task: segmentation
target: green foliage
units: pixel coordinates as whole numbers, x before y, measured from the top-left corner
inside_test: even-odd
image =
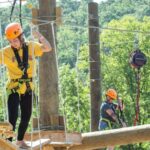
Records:
[[[144,33],[139,33],[135,34],[134,32],[124,32],[108,30],[104,30],[101,35],[101,42],[103,43],[101,47],[102,53],[102,68],[103,84],[102,88],[106,89],[110,87],[115,88],[123,99],[125,104],[125,112],[126,118],[128,121],[128,125],[131,126],[133,125],[133,121],[135,117],[136,90],[137,88],[136,78],[137,70],[132,68],[129,63],[129,59],[130,55],[135,49],[134,50],[135,45],[134,41],[136,36],[138,36],[139,43],[139,47],[146,55],[148,60],[146,65],[141,69],[141,80],[140,87],[141,85],[140,96],[140,124],[149,124],[150,122],[149,118],[150,110],[148,106],[150,103],[148,99],[150,92],[149,77],[148,75],[150,71],[149,64],[150,59],[150,55],[149,48],[150,42],[149,38],[150,36]],[[117,21],[115,20],[111,21],[108,25],[108,27],[115,28],[122,28],[126,30],[130,30],[133,31],[138,30],[146,32],[148,32],[149,24],[149,17],[146,17],[142,20],[146,20],[144,22],[140,22],[133,17],[129,17],[127,16]],[[140,145],[131,145],[132,149],[145,149],[146,146],[142,144],[138,144]],[[148,143],[147,148],[150,146]]]
[[[139,47],[146,55],[148,60],[146,65],[141,70],[140,111],[141,113],[140,124],[150,124],[150,108],[148,107],[150,103],[149,99],[150,95],[150,53],[150,35],[145,33],[127,32],[127,30],[131,31],[136,30],[145,32],[149,32],[150,26],[150,13],[149,0],[109,0],[105,2],[102,2],[99,6],[100,26],[103,26],[107,24],[108,27],[116,29],[117,28],[126,30],[126,31],[106,30],[102,30],[100,41],[101,45],[101,60],[102,86],[103,98],[106,89],[111,87],[116,89],[124,101],[125,105],[125,115],[129,126],[132,126],[135,115],[136,84],[136,78],[135,78],[137,71],[129,66],[129,57],[135,46],[135,37],[138,37],[139,41]],[[69,0],[59,0],[58,4],[63,8],[63,25],[57,28],[57,44],[59,67],[60,105],[60,113],[66,116],[67,131],[75,131],[88,132],[90,129],[90,93],[89,66],[88,39],[87,20],[88,16],[87,11],[88,3],[92,0],[83,0],[79,1]],[[30,37],[30,29],[29,24],[31,20],[27,18],[31,16],[31,11],[26,4],[23,8],[23,26],[26,36]],[[4,29],[9,20],[10,9],[4,9],[0,9],[1,16],[0,17],[2,25],[2,32],[4,36]],[[149,143],[145,143],[141,144],[125,146],[115,148],[126,150],[130,149],[135,150],[145,150],[149,149],[150,145]],[[14,12],[13,21],[19,21],[18,17],[18,5]],[[0,121],[4,118],[1,110],[0,115]],[[32,1],[28,2],[36,6],[38,5]],[[8,44],[4,40],[4,45]],[[34,115],[36,115],[36,110],[34,110]],[[0,106],[2,106],[1,102]]]
[[[141,117],[140,124],[146,124],[150,123],[149,117],[150,111],[149,107],[147,107],[150,103],[148,99],[149,95],[149,70],[150,72],[149,65],[149,55],[150,57],[149,50],[149,35],[141,33],[137,34],[133,32],[123,32],[111,30],[103,30],[101,37],[101,54],[102,74],[102,78],[103,96],[106,89],[111,87],[116,89],[124,101],[125,105],[125,114],[128,125],[131,126],[133,125],[133,121],[135,117],[135,108],[136,90],[137,86],[136,81],[136,75],[137,71],[130,66],[129,62],[129,58],[130,54],[134,51],[135,43],[135,37],[138,37],[139,41],[139,47],[146,55],[148,59],[148,63],[141,69],[141,90],[140,105]],[[65,72],[60,74],[61,78],[61,83],[63,88],[62,92],[62,96],[66,103],[64,108],[66,112],[68,130],[72,130],[71,129],[79,131],[80,130],[75,128],[77,123],[78,123],[71,112],[75,112],[78,110],[77,101],[78,93],[83,95],[83,91],[79,84],[80,89],[77,93],[77,88],[75,85],[75,81],[77,77],[76,72],[74,72],[75,67],[71,69],[69,66],[63,66],[68,68],[62,70]],[[111,21],[108,25],[108,27],[134,31],[135,30],[139,30],[144,32],[148,32],[149,26],[149,17],[143,18],[143,22],[138,21],[135,17],[127,16],[117,21],[116,20]],[[80,49],[78,60],[78,71],[80,75],[79,77],[81,81],[84,81],[88,78],[89,74],[88,67],[88,47],[83,45]],[[120,148],[125,150],[130,148],[131,149],[145,149],[149,147],[148,143],[144,144],[141,144],[125,146],[120,147],[115,149],[120,149]],[[82,114],[86,110],[90,110],[90,106],[88,103],[81,112],[81,116],[83,115],[84,120],[90,119],[90,115],[86,116],[85,113]],[[89,120],[88,123],[83,125],[86,128],[82,130],[86,132],[89,128]],[[89,87],[86,83],[86,87],[83,82],[81,82],[83,86],[83,89],[88,89],[87,91],[89,92]],[[72,74],[68,74],[69,71]],[[89,103],[89,100],[85,102]],[[75,109],[71,108],[75,106]],[[83,124],[83,118],[82,121]]]
[[[78,73],[76,69],[71,69],[69,65],[64,65],[59,69],[60,71],[60,91],[61,95],[60,99],[61,99],[60,105],[60,109],[61,113],[65,115],[66,119],[67,130],[70,131],[80,131],[84,132],[89,130],[90,120],[89,113],[90,113],[89,107],[89,89],[87,83],[88,85],[88,78],[86,82],[85,80],[81,80],[80,77],[79,70]]]
[[[101,25],[107,24],[108,23],[114,19],[117,20],[122,18],[123,16],[128,15],[134,16],[139,19],[143,19],[144,16],[150,16],[150,13],[149,0],[109,0],[105,2],[102,2],[99,7],[100,15],[100,19]]]

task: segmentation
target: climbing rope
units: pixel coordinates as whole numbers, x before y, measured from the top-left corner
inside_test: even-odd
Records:
[[[19,0],[19,18],[21,26],[22,26],[22,0]],[[14,10],[17,0],[14,0],[12,6],[10,16],[10,21],[12,21],[12,17]]]
[[[129,61],[132,67],[137,70],[136,75],[136,81],[137,85],[136,94],[136,102],[135,111],[136,115],[135,113],[134,125],[136,125],[139,121],[140,123],[140,105],[139,107],[140,103],[139,105],[140,93],[140,80],[141,76],[140,75],[140,71],[141,67],[142,67],[146,64],[147,60],[145,54],[143,53],[138,49],[136,50],[135,51],[131,53],[130,57],[130,61]]]
[[[136,76],[137,87],[136,92],[136,103],[135,114],[136,112],[134,122],[134,126],[136,126],[139,121],[140,123],[140,106],[139,102],[140,98],[140,69],[138,68]]]
[[[6,90],[6,67],[4,65],[4,57],[3,50],[1,54],[2,54],[1,58],[2,56],[2,64],[3,64],[0,68],[1,68],[0,73],[2,75],[0,75],[2,79],[1,83],[2,95],[2,99],[3,111],[3,115],[4,121],[8,121],[9,120],[8,117],[8,111],[7,107],[8,109],[7,104],[7,94],[5,88]],[[0,41],[1,45],[1,48],[3,48],[3,41],[2,28],[1,19],[0,21],[0,39],[1,43]]]
[[[62,94],[61,90],[61,86],[59,78],[59,73],[58,66],[59,68],[58,59],[57,53],[56,40],[55,31],[54,26],[54,22],[51,22],[52,33],[53,39],[54,50],[56,62],[56,67],[58,74],[58,83],[59,87],[58,87],[60,98]],[[65,135],[65,141],[68,142],[69,140],[67,132],[67,119],[65,110],[64,105],[65,103],[62,97],[63,103],[62,101],[63,115],[64,116],[63,119],[64,123]]]
[[[77,46],[77,53],[76,66],[77,82],[77,91],[78,105],[78,112],[79,126],[79,130],[81,134],[81,121],[80,108],[80,101],[79,88],[79,73],[78,75],[79,72],[78,67],[79,53],[79,43]]]
[[[39,140],[40,144],[40,150],[42,150],[41,136],[40,125],[39,117],[40,119],[39,112],[38,100],[37,96],[34,95],[34,91],[32,89],[32,108],[34,108],[34,97],[35,99],[36,104],[35,106],[37,111],[36,111],[38,122],[38,133],[40,141]],[[34,64],[33,67],[32,75],[33,79],[33,84],[35,88],[36,81],[35,80],[35,76],[37,75],[37,76],[39,80],[39,74],[37,74],[35,74],[36,70],[36,66],[35,66],[36,64],[35,63],[36,61],[34,53],[34,44],[32,44],[32,59]],[[33,142],[32,144],[33,138],[33,110],[32,112],[31,120],[32,124],[31,122],[32,126],[31,124],[32,128],[30,129],[32,129],[31,134],[31,150],[33,145]],[[34,41],[33,31],[35,27],[36,26],[31,25],[30,29],[31,33],[31,41]]]

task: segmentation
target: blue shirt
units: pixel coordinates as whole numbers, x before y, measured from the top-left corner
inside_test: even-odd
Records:
[[[110,103],[107,101],[106,101],[102,103],[100,110],[100,117],[101,119],[104,118],[108,119],[110,121],[115,122],[111,116],[106,112],[109,108],[110,109],[115,113],[117,105],[118,104]]]

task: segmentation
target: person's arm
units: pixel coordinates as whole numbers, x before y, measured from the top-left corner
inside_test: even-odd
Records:
[[[42,45],[42,47],[41,47],[43,52],[48,52],[52,50],[51,44],[47,41],[47,40],[40,32],[33,30],[33,36],[39,40],[39,41]]]
[[[118,98],[117,101],[118,102],[117,109],[123,111],[125,107],[122,99],[120,98]]]
[[[112,109],[107,109],[106,112],[114,121],[118,123],[118,119],[116,115],[113,111]]]

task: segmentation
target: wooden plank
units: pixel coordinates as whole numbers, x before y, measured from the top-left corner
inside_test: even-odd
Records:
[[[0,130],[2,130],[9,131],[13,129],[13,126],[8,122],[0,122]]]
[[[17,150],[19,148],[17,146],[10,142],[0,138],[0,150]]]
[[[148,125],[144,125],[133,127],[129,127],[117,129],[104,131],[100,131],[87,133],[82,134],[82,145],[78,146],[74,146],[68,149],[69,150],[87,150],[103,148],[108,146],[123,145],[139,143],[144,142],[150,141],[150,124]]]
[[[5,131],[3,134],[3,135],[6,139],[11,137],[15,137],[16,136],[14,132],[12,131]]]
[[[67,143],[65,142],[75,145],[81,144],[81,134],[79,133],[66,133],[66,135],[64,131],[40,131],[40,135],[39,137],[39,132],[37,131],[35,132],[34,133],[33,131],[32,136],[31,135],[31,133],[26,133],[25,136],[25,140],[27,141],[31,141],[31,137],[32,137],[33,142],[34,141],[40,139],[38,138],[46,139],[50,139],[52,144],[53,141],[54,142],[60,142]]]
[[[54,146],[49,145],[45,145],[43,148],[43,150],[56,150],[52,147]]]

